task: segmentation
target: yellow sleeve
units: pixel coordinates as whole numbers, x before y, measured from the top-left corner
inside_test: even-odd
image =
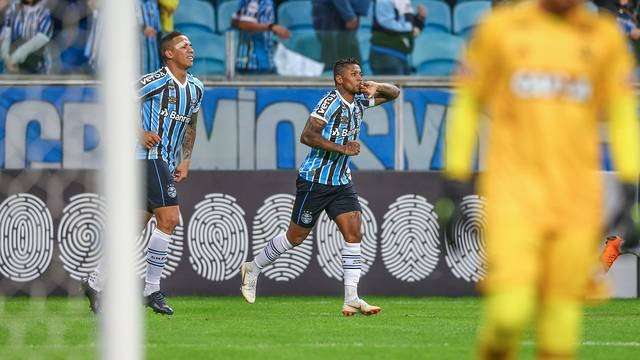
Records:
[[[603,104],[605,108],[605,113],[609,122],[609,139],[613,162],[621,180],[627,182],[636,182],[640,171],[640,127],[637,116],[638,104],[633,85],[633,76],[635,64],[633,57],[629,50],[626,40],[617,29],[611,31],[608,41],[611,46],[608,58],[604,65],[601,87]]]
[[[490,85],[496,81],[498,57],[496,42],[492,39],[495,35],[491,20],[483,22],[477,29],[469,44],[468,49],[464,55],[459,73],[457,75],[458,89],[447,119],[446,146],[446,166],[445,175],[458,180],[466,180],[471,177],[479,114],[487,96],[490,92]]]

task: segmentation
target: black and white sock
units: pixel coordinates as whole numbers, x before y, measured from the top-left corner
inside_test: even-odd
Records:
[[[286,237],[286,233],[283,233],[270,240],[267,244],[254,259],[251,263],[251,269],[250,269],[252,273],[259,273],[261,269],[268,265],[272,263],[285,252],[293,248],[293,246]]]

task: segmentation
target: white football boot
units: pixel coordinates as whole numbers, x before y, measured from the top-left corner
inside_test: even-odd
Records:
[[[241,265],[240,271],[241,277],[241,292],[246,301],[251,304],[255,303],[256,293],[256,288],[258,275],[253,275],[250,270],[250,268],[252,265],[250,262],[246,262]]]
[[[357,299],[356,301],[344,303],[342,310],[342,314],[345,316],[352,316],[359,312],[364,315],[374,315],[379,313],[382,309],[378,306],[370,305],[361,299]]]

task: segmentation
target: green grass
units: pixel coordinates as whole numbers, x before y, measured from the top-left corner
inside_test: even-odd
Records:
[[[343,318],[340,314],[341,299],[324,297],[261,297],[255,305],[248,305],[238,297],[200,298],[170,298],[177,313],[172,317],[161,317],[146,310],[146,356],[152,359],[389,359],[473,359],[475,334],[480,314],[480,301],[472,298],[453,299],[441,298],[369,297],[368,301],[385,307],[379,316]],[[88,313],[86,302],[81,299],[52,298],[45,300],[31,300],[24,298],[0,299],[0,359],[81,359],[97,357],[97,319]],[[580,359],[640,359],[640,300],[617,300],[586,310],[584,339],[580,351]],[[533,331],[528,331],[523,340],[522,356],[526,359],[534,358]]]

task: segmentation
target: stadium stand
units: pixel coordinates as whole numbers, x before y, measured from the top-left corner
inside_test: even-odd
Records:
[[[226,1],[219,4],[217,10],[217,29],[219,33],[223,33],[230,29],[231,29],[231,21],[233,16],[238,9],[238,5],[237,1]]]
[[[197,75],[221,75],[225,73],[225,40],[223,35],[204,33],[195,33],[190,35],[190,39],[197,52],[196,58],[190,72]]]
[[[216,32],[215,19],[215,9],[210,3],[198,0],[188,0],[181,3],[174,16],[175,27],[179,30],[185,32],[191,32],[189,31],[199,29],[214,33]]]
[[[468,1],[457,4],[454,8],[453,13],[453,33],[467,40],[468,40],[473,30],[483,15],[487,14],[491,9],[491,2],[487,1]]]
[[[458,58],[464,47],[464,40],[457,36],[439,31],[424,31],[416,40],[414,52],[412,55],[412,64],[416,69],[416,74],[427,76],[450,76],[458,65]]]
[[[277,9],[278,23],[291,31],[295,31],[299,29],[311,29],[313,25],[311,13],[312,9],[311,1],[304,0],[295,1],[282,3]]]
[[[314,29],[299,29],[298,30],[292,31],[289,39],[282,42],[288,49],[304,55],[317,61],[320,61],[320,45]]]
[[[450,33],[452,29],[451,10],[447,3],[437,0],[413,0],[412,4],[414,8],[421,4],[424,5],[427,11],[427,18],[425,24],[425,29],[437,30]]]

